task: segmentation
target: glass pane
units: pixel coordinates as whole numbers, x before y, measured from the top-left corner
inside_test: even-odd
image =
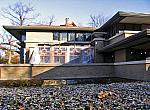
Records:
[[[67,33],[66,32],[62,32],[60,36],[60,41],[67,41]]]
[[[61,64],[65,63],[65,56],[55,56],[54,58],[54,62],[57,63],[63,63]]]
[[[60,63],[65,63],[65,56],[60,56]]]
[[[65,63],[65,57],[67,50],[67,48],[65,47],[54,47],[54,63],[63,63],[61,64]]]
[[[59,32],[54,32],[53,35],[53,40],[59,40]]]
[[[55,56],[54,58],[54,62],[57,63],[59,63],[59,56]]]
[[[68,36],[68,41],[74,41],[75,39],[75,33],[69,33]]]
[[[85,41],[91,41],[91,33],[86,33],[84,34],[85,36]]]
[[[48,56],[41,56],[41,63],[50,63],[50,57]]]
[[[84,34],[82,33],[77,33],[76,36],[76,41],[84,41]]]
[[[40,53],[41,63],[50,63],[50,47],[46,46],[41,46],[43,47],[39,47],[40,52],[38,53]]]
[[[80,50],[82,49],[78,48],[70,48],[70,62],[68,63],[80,63]]]
[[[81,59],[82,63],[92,63],[94,59],[94,49],[92,48],[86,48],[82,50],[81,53]]]

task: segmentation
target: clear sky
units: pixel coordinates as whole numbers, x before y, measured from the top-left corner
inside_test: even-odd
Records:
[[[35,7],[36,11],[37,12],[41,13],[41,17],[38,19],[47,19],[48,16],[54,15],[56,19],[55,23],[53,24],[57,25],[64,24],[64,20],[67,16],[68,17],[76,23],[82,25],[88,25],[89,19],[90,14],[102,14],[105,16],[110,17],[116,13],[118,11],[138,12],[150,13],[150,0],[0,0],[0,8],[5,7],[18,1],[21,1],[26,3],[30,3]],[[9,22],[3,19],[0,19],[0,24],[3,25],[8,25],[9,23]]]

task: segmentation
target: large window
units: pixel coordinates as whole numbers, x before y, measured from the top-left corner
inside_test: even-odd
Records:
[[[86,48],[82,50],[81,51],[81,62],[84,63],[92,63],[94,59],[94,52],[93,48]]]
[[[75,33],[68,33],[68,41],[74,41],[75,39]]]
[[[80,63],[80,50],[82,49],[78,48],[70,48],[70,63]]]
[[[41,63],[50,63],[50,47],[48,46],[49,47],[41,46],[43,47],[39,47],[40,55]]]
[[[61,64],[65,63],[65,59],[67,51],[66,47],[54,47],[54,63],[61,63]]]
[[[53,40],[59,40],[59,32],[54,32],[53,35]]]
[[[61,64],[68,63],[91,63],[93,62],[94,54],[94,50],[93,48],[77,46],[51,46],[47,45],[43,44],[45,45],[38,45],[40,46],[36,49],[32,48],[30,48],[31,54],[30,56],[34,56],[33,62],[35,59],[35,61],[38,60],[39,57],[40,61],[41,62],[35,63],[36,64],[43,63],[41,64],[48,63],[52,63],[57,64],[57,63]],[[32,55],[34,51],[35,52],[37,53],[33,55]]]

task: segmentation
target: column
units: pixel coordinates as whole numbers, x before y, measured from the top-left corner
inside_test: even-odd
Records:
[[[67,52],[66,59],[66,63],[69,63],[70,61],[70,46],[67,46]]]
[[[20,63],[25,63],[26,62],[25,58],[26,60],[25,50],[26,46],[24,45],[26,45],[24,41],[26,40],[26,35],[22,33],[21,36],[20,42],[21,42],[20,56]]]

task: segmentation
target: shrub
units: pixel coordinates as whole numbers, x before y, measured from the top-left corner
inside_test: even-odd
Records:
[[[24,87],[37,86],[42,86],[43,82],[43,80],[37,80],[33,79],[35,80],[0,80],[0,87]]]

